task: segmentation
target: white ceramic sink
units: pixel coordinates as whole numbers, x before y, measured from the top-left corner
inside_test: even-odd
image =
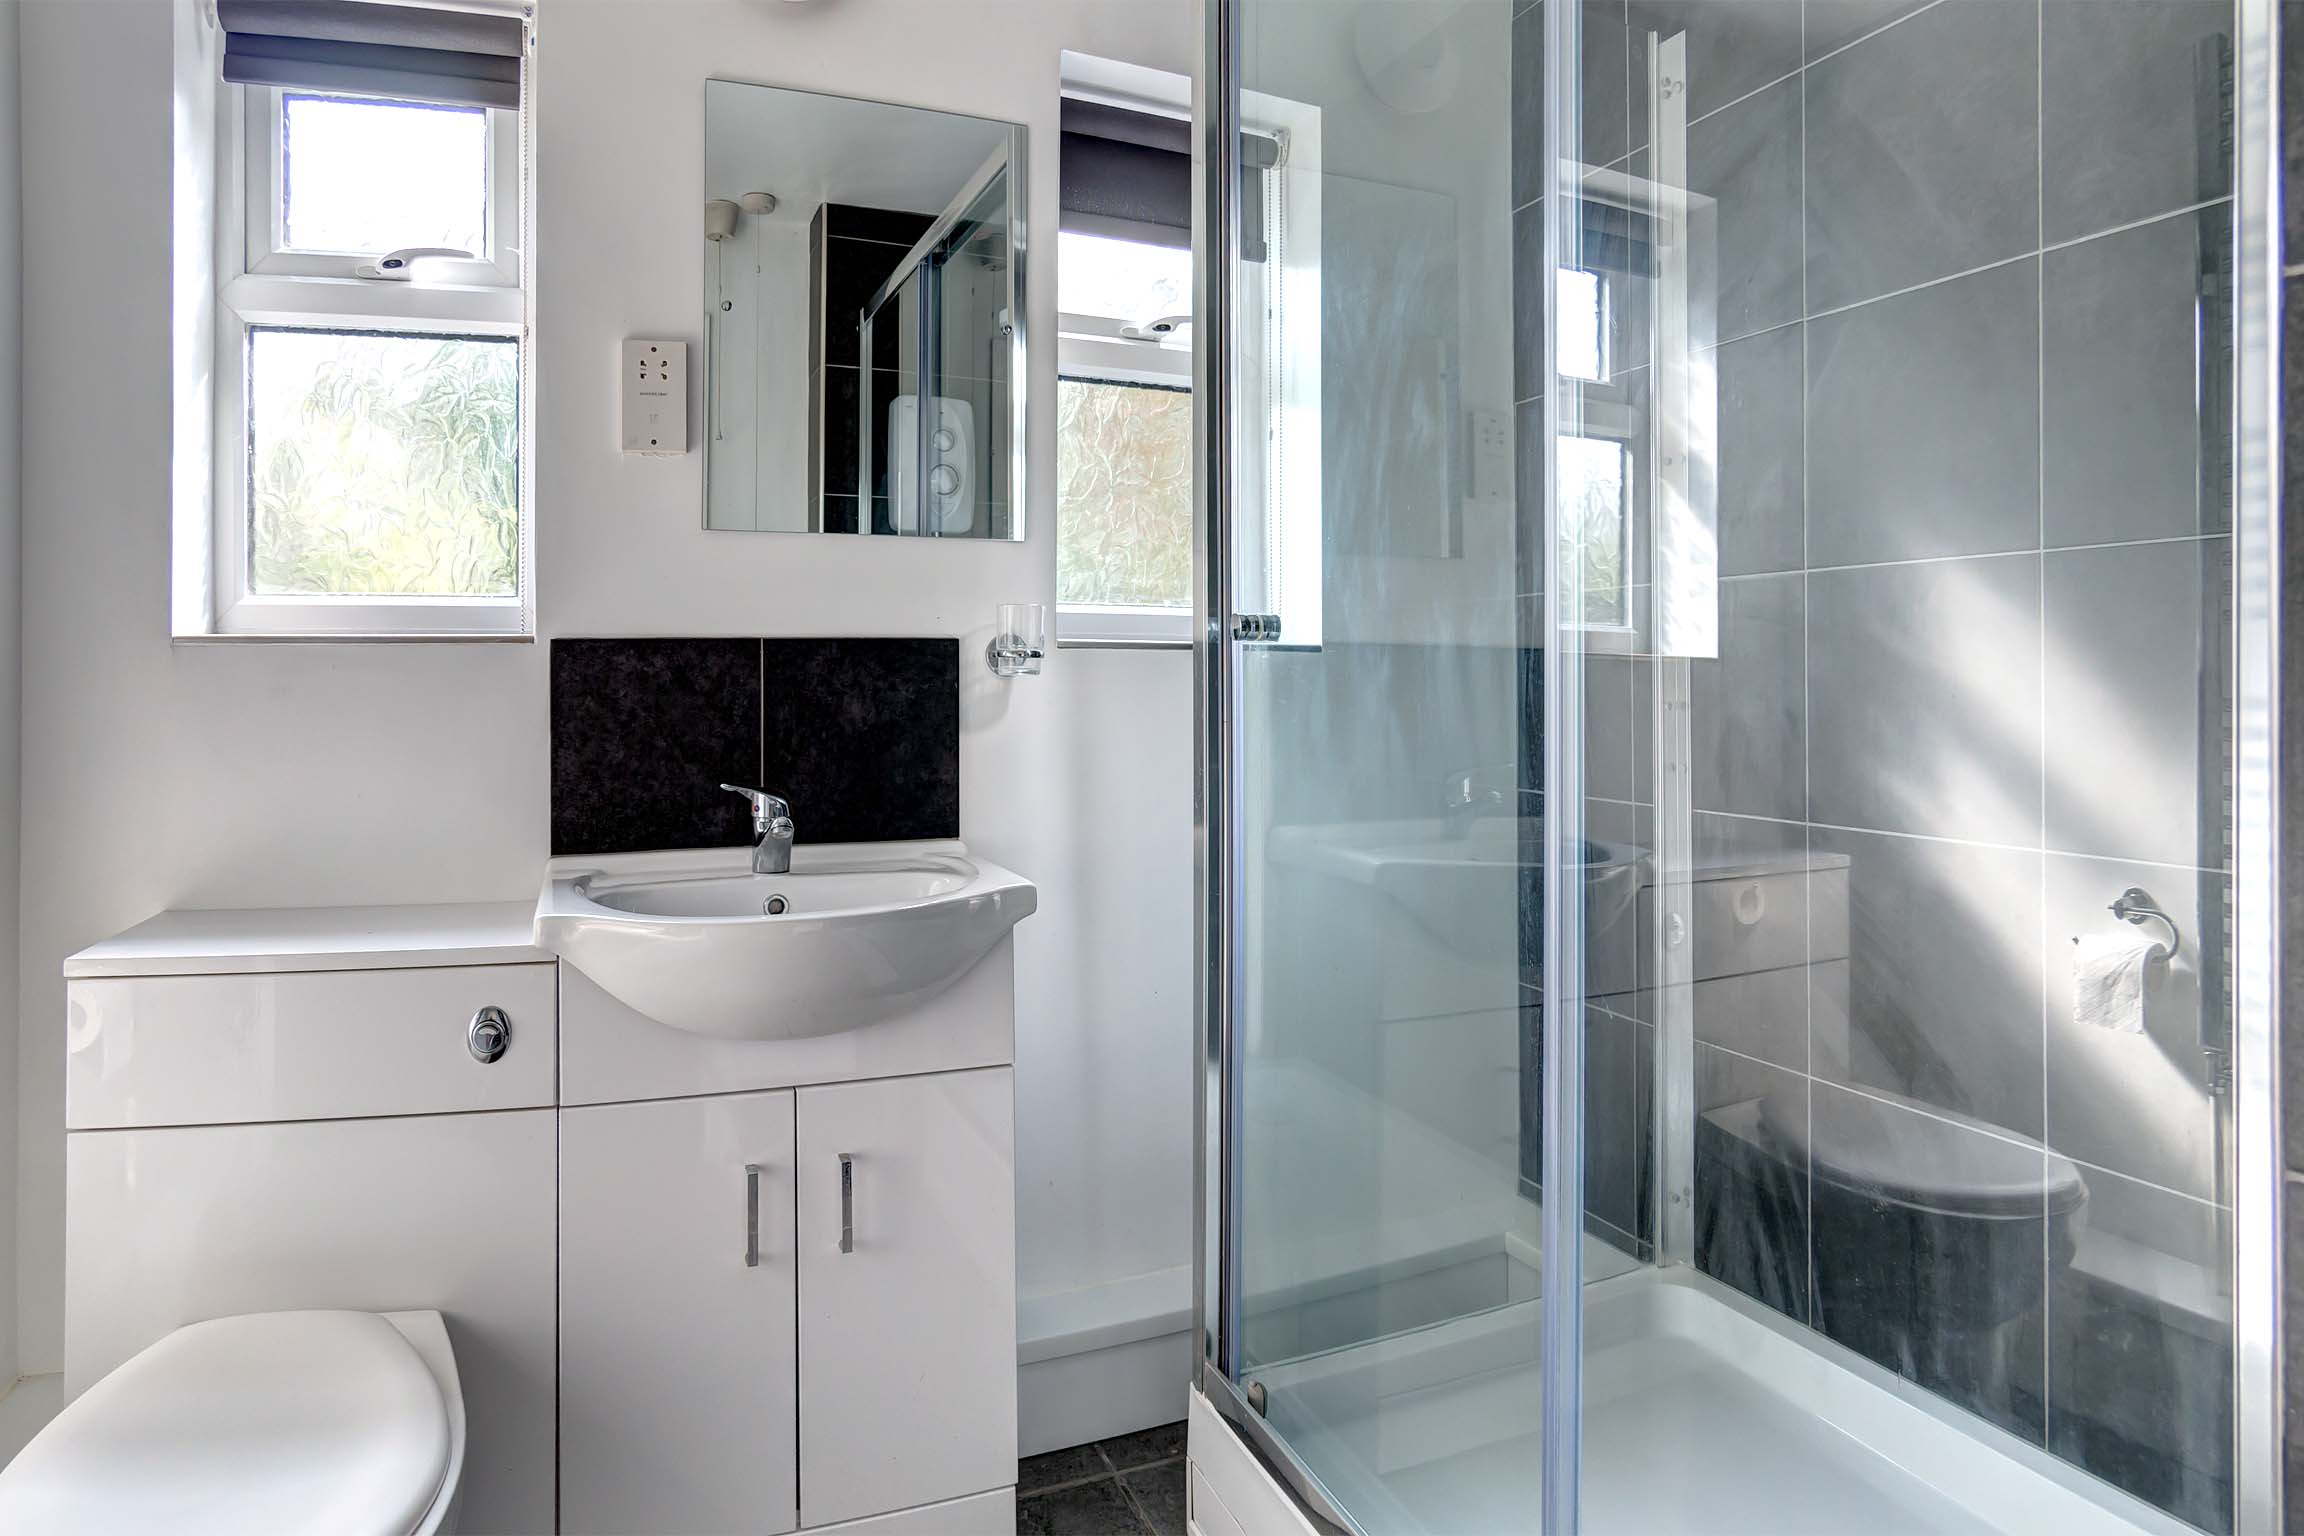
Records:
[[[958,842],[797,847],[789,875],[752,874],[749,848],[557,859],[550,868],[536,909],[535,940],[633,1009],[670,1027],[713,1037],[761,1040],[818,1036],[871,1025],[911,1009],[957,981],[1038,905],[1036,888],[1022,877],[969,855]]]

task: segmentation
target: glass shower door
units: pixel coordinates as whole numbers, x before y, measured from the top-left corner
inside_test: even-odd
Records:
[[[2267,0],[1508,0],[1344,6],[1319,0],[1211,0],[1203,105],[1201,694],[1206,965],[1202,1381],[1213,1403],[1337,1526],[1370,1533],[2270,1530],[2271,1104],[2265,799],[2270,197]]]
[[[1373,7],[1244,0],[1209,9],[1226,40],[1215,66],[1237,89],[1202,120],[1233,172],[1218,210],[1229,236],[1197,315],[1222,363],[1197,386],[1219,453],[1208,490],[1203,721],[1216,762],[1206,798],[1212,956],[1209,1199],[1228,1213],[1209,1238],[1211,1391],[1340,1523],[1368,1530],[1534,1530],[1539,1486],[1542,1215],[1533,1065],[1539,1014],[1531,949],[1542,830],[1534,757],[1540,658],[1523,639],[1531,568],[1511,442],[1530,333],[1515,331],[1511,1]]]

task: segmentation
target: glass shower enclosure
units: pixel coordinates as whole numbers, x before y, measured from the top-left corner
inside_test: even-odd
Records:
[[[2272,986],[2273,5],[2237,0],[1203,0],[1198,317],[1201,1029],[1198,1386],[1318,1520],[1354,1533],[2258,1531],[2278,1530]]]

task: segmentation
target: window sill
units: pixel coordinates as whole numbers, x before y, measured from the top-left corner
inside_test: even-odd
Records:
[[[171,635],[172,646],[203,646],[339,644],[534,644],[538,637],[531,633],[479,632],[395,633],[389,632],[224,632],[200,634]]]

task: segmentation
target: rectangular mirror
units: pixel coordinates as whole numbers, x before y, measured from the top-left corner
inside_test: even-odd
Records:
[[[706,527],[717,530],[847,533],[1008,540],[1023,538],[1025,328],[1021,257],[1026,129],[1004,121],[715,79],[706,83],[704,250]]]

